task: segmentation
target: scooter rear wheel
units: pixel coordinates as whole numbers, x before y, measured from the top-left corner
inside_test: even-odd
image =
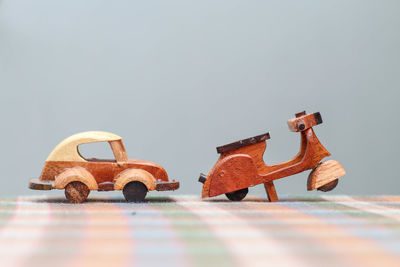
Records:
[[[318,188],[317,189],[317,190],[325,192],[328,192],[332,190],[336,187],[338,183],[338,179],[336,179]]]
[[[225,194],[229,200],[234,201],[242,201],[240,200],[244,199],[248,192],[248,188],[243,188],[245,189],[242,189],[228,193]]]

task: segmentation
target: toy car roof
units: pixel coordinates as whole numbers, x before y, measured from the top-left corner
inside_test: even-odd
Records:
[[[82,144],[89,143],[109,141],[114,141],[121,140],[121,137],[117,135],[111,133],[99,131],[87,131],[89,132],[84,132],[73,135],[67,138],[57,145],[48,157],[46,161],[85,161],[80,155],[78,150],[78,146]]]
[[[226,152],[246,146],[254,144],[260,142],[270,139],[270,135],[269,132],[263,134],[252,137],[238,141],[228,144],[221,146],[220,146],[216,148],[218,153],[222,153]]]

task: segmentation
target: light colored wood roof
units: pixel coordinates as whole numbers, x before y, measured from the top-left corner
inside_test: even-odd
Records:
[[[55,149],[51,152],[46,161],[85,161],[80,155],[78,150],[78,146],[82,144],[89,143],[121,140],[121,137],[117,135],[111,133],[99,131],[87,131],[89,132],[84,132],[73,135],[65,139],[55,147]]]

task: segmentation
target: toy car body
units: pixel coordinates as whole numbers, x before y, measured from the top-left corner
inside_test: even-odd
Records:
[[[143,201],[148,191],[156,190],[160,191],[175,190],[179,188],[179,182],[175,181],[169,181],[167,173],[164,168],[159,165],[149,161],[134,159],[129,159],[121,138],[117,135],[105,132],[83,132],[69,137],[60,143],[51,153],[46,160],[39,179],[33,179],[30,181],[29,188],[37,190],[65,189],[65,194],[68,200],[73,203],[80,203],[86,200],[90,190],[107,191],[118,190],[122,190],[127,201],[134,202],[139,202]],[[85,159],[79,152],[78,146],[83,144],[96,142],[108,142],[116,159]]]

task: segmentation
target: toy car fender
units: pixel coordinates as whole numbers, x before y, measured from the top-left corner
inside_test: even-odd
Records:
[[[154,176],[148,172],[144,170],[138,169],[127,169],[122,172],[115,178],[114,183],[114,190],[122,190],[129,182],[133,182],[135,181],[143,183],[146,187],[148,191],[152,191],[156,189],[156,184]]]
[[[69,168],[62,172],[62,173],[55,177],[54,188],[57,189],[65,189],[65,188],[69,183],[74,182],[80,182],[84,184],[88,187],[89,190],[97,190],[98,186],[92,174],[85,169],[81,167],[76,167],[72,168]]]

